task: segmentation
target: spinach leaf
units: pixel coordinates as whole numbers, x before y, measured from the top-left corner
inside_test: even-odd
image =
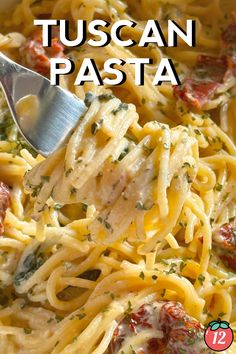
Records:
[[[44,255],[41,253],[37,255],[38,251],[39,248],[38,248],[35,253],[32,253],[27,256],[23,262],[23,270],[17,274],[16,275],[14,281],[15,285],[18,286],[20,285],[22,281],[25,281],[29,279],[42,265],[45,261],[46,260]]]

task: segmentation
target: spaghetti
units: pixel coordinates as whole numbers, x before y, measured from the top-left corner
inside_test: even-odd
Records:
[[[100,69],[101,76],[106,77],[101,67],[108,58],[152,57],[154,63],[145,69],[145,86],[136,86],[134,68],[128,63],[124,69],[128,80],[120,87],[99,87],[87,82],[84,86],[73,86],[75,74],[62,78],[60,84],[85,100],[88,110],[66,145],[46,159],[36,155],[19,136],[1,91],[0,102],[0,227],[2,235],[0,239],[0,353],[97,353],[140,353],[140,348],[149,348],[147,342],[153,338],[166,349],[174,350],[171,341],[163,344],[163,334],[181,330],[173,321],[172,312],[177,311],[180,318],[184,310],[186,324],[195,329],[191,341],[199,330],[200,342],[199,347],[188,345],[186,353],[199,354],[198,350],[207,350],[202,340],[203,326],[213,319],[220,318],[229,322],[236,331],[235,202],[236,151],[235,142],[235,42],[229,43],[228,28],[233,38],[235,25],[234,14],[235,4],[230,0],[185,1],[143,0],[139,2],[110,0],[22,0],[9,17],[1,13],[0,50],[10,57],[47,75],[49,57],[58,53],[73,58],[78,71],[83,58],[94,58]],[[90,21],[98,17],[112,22],[121,19],[134,20],[138,26],[124,30],[123,37],[139,39],[143,28],[143,21],[154,18],[163,23],[163,29],[168,18],[184,23],[189,18],[197,21],[197,48],[190,48],[181,41],[178,48],[158,48],[152,45],[144,48],[120,48],[113,43],[98,49],[86,45],[77,49],[62,48],[55,39],[55,53],[44,53],[41,62],[35,47],[28,46],[33,37],[41,49],[32,23],[35,18],[70,19],[73,38],[73,24],[79,19]],[[158,329],[151,315],[148,322],[152,326],[136,337],[131,336],[116,344],[125,319],[136,318],[142,310],[152,314],[154,307],[159,309],[156,316],[172,318],[167,329],[161,321]],[[174,62],[183,85],[178,90],[167,84],[156,87],[151,84],[158,64],[163,57],[170,57]],[[224,69],[216,76],[216,64],[220,62]],[[236,348],[234,343],[226,353],[233,354]],[[209,62],[212,69],[207,77],[205,72]]]

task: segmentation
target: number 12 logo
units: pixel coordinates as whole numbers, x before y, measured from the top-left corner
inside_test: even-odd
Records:
[[[218,352],[223,351],[229,348],[233,342],[234,336],[232,329],[230,327],[229,323],[225,321],[213,321],[209,323],[205,332],[204,337],[205,342],[209,348],[213,350]]]

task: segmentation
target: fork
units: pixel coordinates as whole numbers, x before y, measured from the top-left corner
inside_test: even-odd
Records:
[[[87,109],[83,101],[71,93],[58,86],[52,86],[49,80],[41,75],[16,63],[0,52],[0,81],[14,121],[22,135],[31,147],[45,157],[52,153],[65,143],[82,116],[84,115]]]

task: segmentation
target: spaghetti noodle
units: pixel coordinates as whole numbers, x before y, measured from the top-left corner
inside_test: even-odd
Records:
[[[235,211],[236,188],[235,105],[236,81],[234,72],[235,42],[231,46],[226,35],[229,27],[233,38],[235,4],[228,0],[187,0],[142,0],[138,2],[110,0],[22,0],[16,7],[10,17],[0,13],[1,23],[0,50],[15,60],[28,66],[32,63],[47,75],[48,52],[41,63],[33,45],[32,52],[28,44],[35,30],[33,23],[34,18],[70,19],[73,38],[73,24],[79,19],[90,21],[98,17],[112,22],[121,19],[134,20],[138,25],[134,28],[124,29],[123,37],[139,39],[143,28],[143,21],[154,17],[163,23],[163,29],[168,18],[180,23],[193,18],[197,23],[197,48],[191,48],[180,42],[179,47],[160,49],[153,45],[143,48],[121,48],[112,43],[102,48],[92,48],[87,45],[77,49],[63,48],[63,55],[73,58],[78,71],[83,58],[94,58],[98,64],[102,78],[106,75],[101,68],[108,58],[152,57],[154,63],[145,69],[145,86],[136,86],[134,68],[128,64],[124,68],[128,79],[121,87],[99,87],[87,82],[84,86],[74,86],[75,73],[62,78],[60,84],[85,100],[88,110],[66,145],[46,159],[35,154],[20,137],[12,121],[2,91],[0,98],[0,186],[10,190],[10,207],[6,210],[8,199],[0,208],[0,304],[0,353],[97,353],[139,353],[142,344],[152,338],[161,341],[166,330],[163,326],[143,331],[140,336],[132,337],[115,346],[117,335],[127,315],[136,316],[141,310],[163,305],[166,309],[165,316],[175,309],[181,314],[184,308],[188,324],[200,329],[202,351],[202,327],[213,319],[220,318],[230,322],[232,329],[236,329]],[[168,83],[157,87],[151,85],[157,66],[162,57],[170,57],[174,62],[183,85],[179,94]],[[214,65],[220,60],[226,60],[225,72],[215,78]],[[200,55],[210,57],[212,72],[206,77],[204,73],[206,61],[202,61]],[[234,343],[226,353],[233,354],[236,348]],[[186,353],[196,354],[196,346],[191,348]],[[204,99],[199,100],[198,92],[205,93]]]

